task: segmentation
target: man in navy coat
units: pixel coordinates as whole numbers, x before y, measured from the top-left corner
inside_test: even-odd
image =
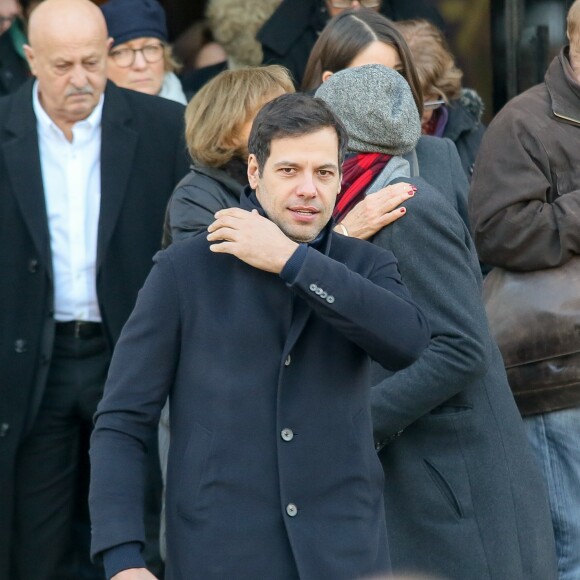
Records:
[[[167,579],[348,579],[390,569],[382,500],[382,471],[374,449],[369,404],[369,370],[371,357],[390,370],[403,369],[417,358],[430,338],[428,328],[401,281],[393,254],[333,232],[330,219],[341,180],[341,167],[346,145],[345,130],[323,102],[299,93],[280,97],[262,108],[252,127],[248,175],[251,187],[242,198],[241,207],[219,211],[207,234],[180,242],[159,255],[116,348],[103,399],[98,408],[91,448],[92,474],[90,498],[94,556],[103,556],[108,579],[152,579],[139,553],[144,541],[142,502],[145,446],[169,395],[172,431],[167,486]]]

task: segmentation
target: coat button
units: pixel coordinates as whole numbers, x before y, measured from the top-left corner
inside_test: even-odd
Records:
[[[286,508],[286,512],[288,516],[293,517],[297,515],[298,509],[296,505],[292,503],[289,503]]]
[[[320,296],[324,291],[322,288],[318,287],[315,292],[316,294]]]
[[[17,339],[14,344],[14,348],[15,352],[20,353],[18,354],[23,353],[27,351],[27,341],[22,339]]]
[[[291,355],[289,354],[285,360],[284,363],[284,364],[287,368],[291,363]]]
[[[294,434],[292,430],[288,428],[286,428],[281,431],[281,436],[283,440],[287,442],[292,441],[293,437],[294,439]]]
[[[335,299],[334,296],[330,295],[326,298],[327,303],[331,304],[334,303]]]
[[[34,259],[30,259],[28,263],[28,271],[31,273],[36,273],[38,270],[39,263],[38,260]]]
[[[316,284],[310,284],[309,288],[312,292],[316,292],[316,291],[318,288]]]
[[[10,429],[10,425],[7,423],[1,423],[0,426],[0,438],[6,437]]]
[[[322,299],[326,299],[328,295],[328,293],[324,291],[320,294],[320,296]]]

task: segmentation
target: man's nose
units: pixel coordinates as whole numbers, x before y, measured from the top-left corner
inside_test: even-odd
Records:
[[[82,65],[78,65],[73,68],[70,79],[70,83],[77,89],[81,89],[87,86],[87,75],[85,70]]]
[[[312,197],[316,196],[317,192],[315,181],[313,175],[309,173],[305,173],[302,179],[297,192],[300,195],[308,197]]]
[[[356,9],[361,8],[361,3],[356,0],[355,0],[351,2],[351,8],[352,8]]]

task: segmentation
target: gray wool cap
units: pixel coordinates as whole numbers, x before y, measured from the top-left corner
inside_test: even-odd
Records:
[[[334,74],[317,89],[315,96],[325,101],[344,125],[348,133],[350,150],[360,152],[384,153],[394,155],[402,155],[414,149],[421,135],[421,120],[409,85],[399,73],[385,66],[375,64],[341,70]]]

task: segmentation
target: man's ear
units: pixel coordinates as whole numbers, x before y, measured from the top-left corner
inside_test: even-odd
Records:
[[[113,45],[114,39],[111,37],[109,37],[107,41],[107,55],[111,49],[112,45]]]
[[[260,172],[258,162],[256,157],[254,154],[250,154],[248,160],[248,168],[247,173],[248,177],[248,181],[251,187],[251,188],[255,190],[258,184],[259,180]]]
[[[23,48],[25,55],[27,61],[31,72],[35,77],[36,75],[35,56],[33,48],[27,44],[23,44]]]
[[[334,73],[333,73],[330,71],[327,70],[322,73],[322,77],[321,78],[323,83],[327,81]]]

